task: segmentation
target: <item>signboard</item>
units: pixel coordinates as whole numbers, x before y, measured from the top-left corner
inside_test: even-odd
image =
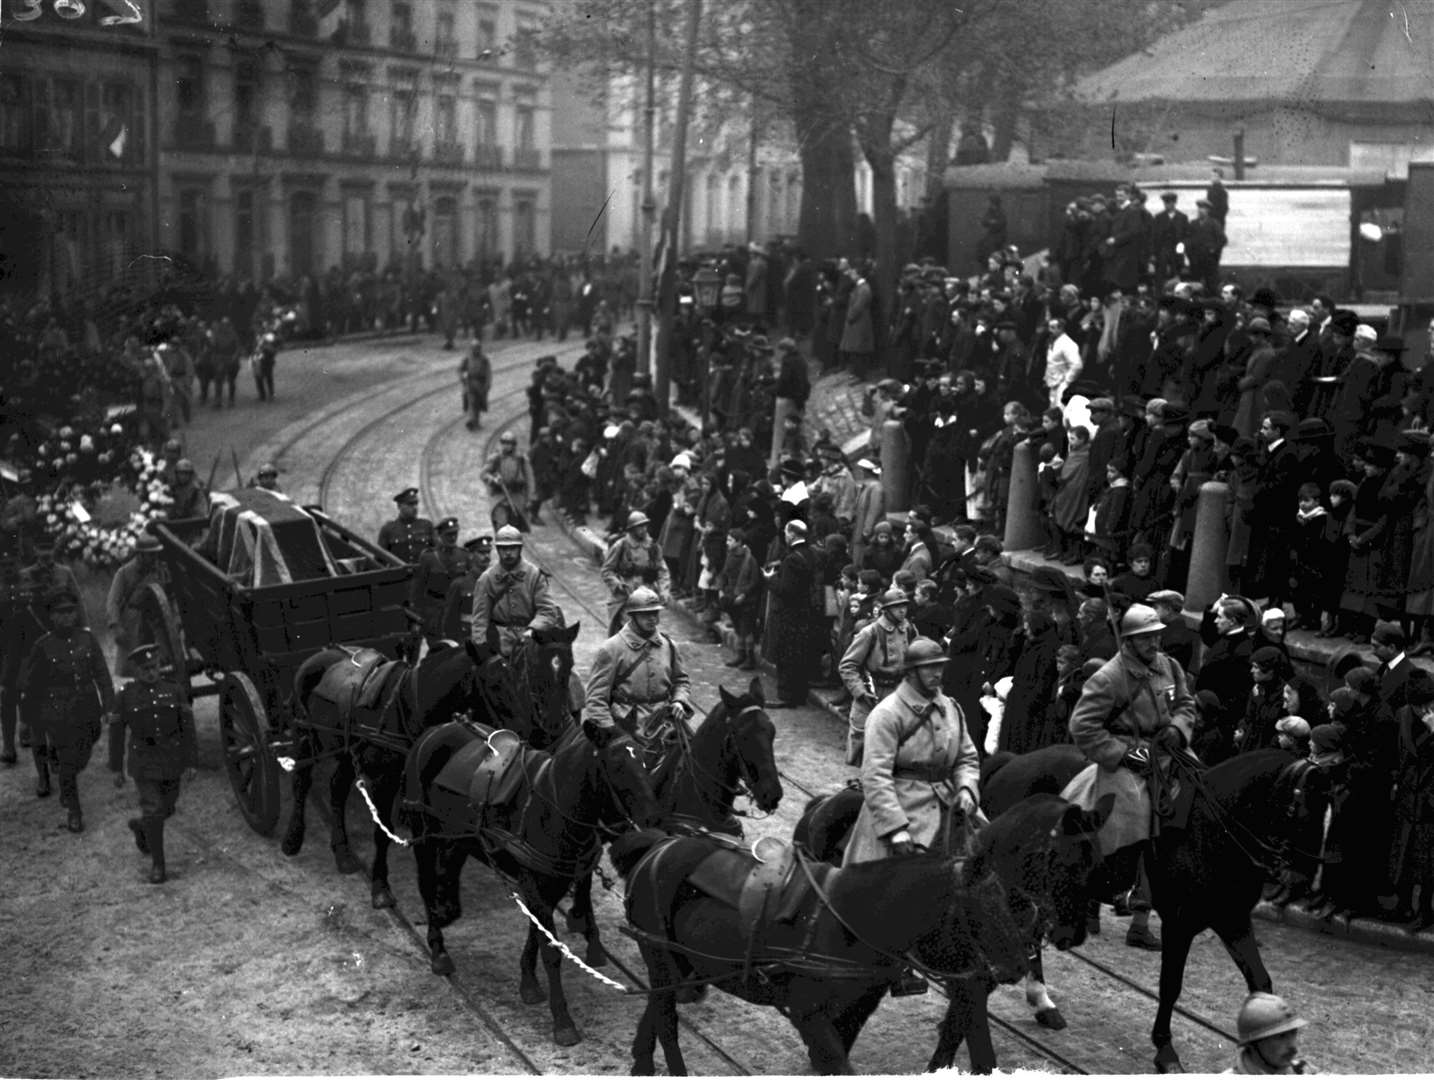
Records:
[[[1226,225],[1228,244],[1221,257],[1221,266],[1302,268],[1349,267],[1351,256],[1351,194],[1346,186],[1308,187],[1248,187],[1227,185],[1230,207]],[[1191,186],[1172,184],[1150,186],[1152,210],[1159,210],[1158,192],[1172,189],[1180,194],[1179,208],[1194,218],[1196,210],[1195,200],[1204,196],[1205,185]]]

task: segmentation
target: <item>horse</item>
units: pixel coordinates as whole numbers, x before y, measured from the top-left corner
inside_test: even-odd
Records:
[[[576,623],[570,627],[535,629],[516,646],[506,667],[509,678],[509,698],[515,705],[515,712],[508,725],[535,749],[546,750],[555,745],[573,723],[573,715],[581,706],[581,697],[574,697],[572,645],[582,624]],[[489,626],[489,646],[495,653],[499,649],[497,628]]]
[[[530,925],[520,964],[520,998],[530,1005],[544,1000],[535,965],[540,951],[546,971],[554,1041],[561,1046],[575,1045],[582,1037],[570,1014],[561,981],[561,956],[548,935],[554,935],[553,912],[572,884],[589,876],[602,852],[602,837],[625,825],[653,826],[660,816],[648,777],[630,735],[618,735],[599,748],[571,725],[547,753],[518,745],[498,754],[502,733],[478,724],[449,723],[425,733],[409,753],[404,772],[404,818],[414,833],[413,850],[428,923],[427,938],[432,972],[446,976],[455,970],[441,931],[461,916],[460,878],[464,862],[471,856],[489,865],[505,879],[530,914]],[[506,768],[486,774],[485,759],[506,758]]]
[[[1113,796],[1105,796],[1094,812],[1084,812],[1053,793],[1036,793],[1016,803],[977,833],[968,876],[981,874],[988,865],[1009,894],[1034,909],[1035,917],[1025,920],[1021,937],[1005,946],[1015,959],[1003,969],[970,964],[969,950],[959,938],[946,938],[938,951],[929,945],[914,952],[920,962],[947,972],[966,970],[965,974],[943,978],[950,1001],[938,1029],[938,1041],[927,1070],[951,1067],[963,1038],[967,1043],[973,1073],[990,1073],[996,1066],[987,1010],[988,995],[998,982],[1013,982],[1030,972],[1032,947],[1047,939],[1060,950],[1072,949],[1085,941],[1092,880],[1098,880],[1101,854],[1095,835],[1113,807]],[[793,841],[823,860],[839,863],[848,833],[861,807],[861,789],[850,786],[831,795],[814,797],[808,804],[794,831]],[[1019,842],[1022,837],[1037,840],[1037,845]]]
[[[1047,925],[1061,943],[1083,940],[1084,881],[1098,857],[1094,834],[1102,819],[1051,797],[983,832],[965,861],[929,853],[836,868],[806,862],[799,849],[792,849],[792,885],[768,895],[750,922],[749,875],[764,873],[756,859],[714,835],[666,840],[653,834],[633,834],[614,843],[610,857],[627,884],[628,914],[647,966],[652,992],[633,1041],[634,1074],[652,1074],[654,1044],[660,1041],[670,1074],[685,1073],[676,1024],[676,995],[683,985],[709,984],[748,1001],[777,1007],[797,1027],[814,1068],[823,1073],[850,1072],[849,1054],[855,1040],[893,981],[913,962],[928,976],[952,983],[1018,977],[1024,965],[1024,943],[1031,924]]]
[[[449,643],[430,652],[415,668],[402,661],[386,667],[377,666],[382,657],[372,651],[340,646],[327,647],[305,660],[295,672],[290,706],[294,740],[293,805],[280,850],[292,857],[301,851],[306,833],[305,809],[317,761],[332,756],[337,763],[329,785],[332,848],[337,870],[345,875],[359,872],[362,867],[350,848],[344,810],[357,776],[362,775],[371,791],[375,814],[370,897],[374,908],[392,908],[396,903],[388,882],[388,854],[393,802],[397,794],[404,756],[418,734],[461,713],[477,713],[500,723],[504,714],[501,657],[473,643]],[[363,676],[372,677],[373,705],[361,706]]]
[[[747,793],[761,813],[774,813],[784,795],[774,756],[775,726],[765,711],[764,691],[760,679],[753,678],[744,694],[734,695],[719,685],[719,701],[696,731],[669,711],[654,729],[654,737],[644,755],[651,776],[653,788],[669,829],[706,829],[741,837],[742,829],[733,808],[736,796]]]
[[[1249,992],[1272,990],[1272,980],[1263,963],[1252,929],[1251,914],[1267,881],[1291,853],[1308,858],[1321,849],[1325,812],[1343,779],[1342,773],[1275,749],[1243,753],[1212,767],[1200,776],[1185,828],[1163,828],[1154,840],[1150,871],[1153,906],[1162,918],[1162,946],[1158,1009],[1150,1037],[1156,1048],[1155,1067],[1161,1073],[1183,1071],[1171,1034],[1171,1017],[1182,990],[1185,965],[1193,939],[1204,929],[1213,929],[1243,975]]]

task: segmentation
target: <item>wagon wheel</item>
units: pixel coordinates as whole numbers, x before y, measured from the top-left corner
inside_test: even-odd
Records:
[[[158,644],[164,677],[179,686],[186,702],[192,697],[191,691],[187,645],[181,623],[163,587],[156,583],[149,583],[141,592],[138,605],[142,613],[144,636],[149,639],[145,644]]]
[[[280,816],[279,764],[268,744],[269,728],[262,699],[251,679],[242,672],[228,672],[223,677],[219,715],[225,767],[240,810],[250,827],[263,836],[272,834]]]

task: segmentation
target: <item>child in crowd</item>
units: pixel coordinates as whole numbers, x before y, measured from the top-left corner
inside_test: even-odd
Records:
[[[1127,466],[1122,458],[1107,463],[1106,471],[1107,486],[1098,497],[1092,512],[1088,513],[1085,538],[1106,559],[1117,560],[1124,550],[1129,536],[1128,522],[1130,502],[1130,483],[1127,473]]]
[[[1149,595],[1158,587],[1152,573],[1154,552],[1149,544],[1138,542],[1131,545],[1128,553],[1129,569],[1114,578],[1111,583],[1112,590],[1125,596],[1133,603],[1144,603]]]

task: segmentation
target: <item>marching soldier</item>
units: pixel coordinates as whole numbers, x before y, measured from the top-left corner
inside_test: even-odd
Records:
[[[50,795],[50,769],[57,771],[61,802],[68,812],[66,827],[75,834],[84,830],[77,777],[86,766],[102,729],[101,717],[113,711],[115,693],[111,675],[102,649],[92,632],[78,625],[78,600],[67,592],[56,590],[46,597],[51,629],[30,650],[19,675],[22,714],[30,731],[37,773],[37,798]]]
[[[470,556],[467,569],[450,584],[444,606],[441,629],[444,638],[458,642],[466,641],[471,635],[473,600],[477,579],[491,566],[492,534],[484,534],[465,542],[463,548]]]
[[[650,519],[642,511],[634,510],[628,516],[625,533],[609,548],[601,569],[602,580],[610,590],[608,635],[617,634],[622,624],[623,607],[632,591],[643,585],[655,589],[659,599],[665,601],[670,593],[670,575],[659,546],[649,535]]]
[[[134,676],[129,664],[128,653],[143,643],[143,613],[139,606],[146,587],[152,583],[165,587],[168,583],[168,573],[158,556],[163,547],[155,536],[145,532],[137,539],[131,558],[117,569],[109,591],[106,606],[107,625],[115,642],[122,676]]]
[[[527,523],[523,517],[522,506],[529,492],[535,491],[531,469],[527,456],[518,450],[516,435],[510,430],[500,434],[500,450],[488,459],[482,477],[489,487],[494,502],[491,513],[494,528],[498,529],[512,522],[525,531]],[[541,524],[535,513],[534,522]]]
[[[56,561],[54,541],[48,537],[42,537],[36,541],[34,549],[35,561],[23,571],[22,580],[25,587],[36,601],[43,603],[44,598],[55,591],[64,591],[77,598],[81,595],[78,583],[73,571],[68,567]],[[79,626],[89,627],[86,615],[81,606]]]
[[[916,635],[907,618],[909,601],[904,591],[893,587],[881,596],[878,616],[857,633],[839,662],[838,672],[851,697],[846,764],[860,766],[863,758],[864,731],[869,715],[878,703],[898,687],[903,677],[907,648]]]
[[[125,729],[129,732],[128,769],[139,794],[140,816],[127,821],[138,850],[152,859],[148,880],[152,885],[165,882],[164,821],[173,814],[182,779],[193,779],[197,763],[197,744],[192,710],[174,683],[163,681],[158,647],[146,644],[133,650],[127,658],[137,676],[119,691],[110,726],[109,743],[109,766],[118,789],[124,786]]]
[[[42,620],[34,611],[34,593],[25,583],[17,560],[8,556],[0,564],[0,625],[5,628],[0,640],[0,744],[0,764],[11,766],[17,763],[17,724],[19,717],[19,675],[21,666],[31,647],[45,631]],[[28,732],[21,730],[19,746],[29,746]]]
[[[627,625],[600,645],[592,664],[585,695],[583,728],[594,741],[603,742],[621,728],[646,736],[649,719],[661,706],[670,704],[676,717],[684,720],[691,716],[690,680],[682,664],[676,642],[657,629],[663,604],[654,591],[644,586],[636,589],[626,600]]]
[[[457,544],[459,525],[457,517],[449,517],[441,520],[436,527],[437,546],[421,552],[412,585],[412,606],[419,612],[422,622],[422,632],[430,649],[446,636],[442,624],[445,604],[452,582],[467,572],[472,560],[471,554]]]
[[[504,525],[497,531],[494,544],[498,553],[498,564],[485,571],[475,584],[471,636],[476,642],[486,642],[490,627],[495,630],[501,654],[507,659],[528,630],[557,628],[562,625],[562,612],[549,595],[548,575],[522,557],[523,536],[513,525]]]
[[[397,506],[398,518],[383,524],[377,538],[378,546],[410,564],[417,563],[422,552],[432,547],[435,539],[433,523],[428,519],[418,516],[419,493],[417,488],[409,487],[392,497]]]
[[[475,339],[468,354],[459,363],[459,379],[463,389],[463,398],[467,417],[466,425],[469,430],[477,430],[481,425],[481,414],[488,409],[488,399],[492,376],[491,363],[483,349],[481,341]]]
[[[170,487],[170,496],[173,501],[168,513],[173,520],[207,517],[209,513],[208,494],[196,478],[194,465],[191,460],[186,458],[177,462],[175,469],[175,478]]]

